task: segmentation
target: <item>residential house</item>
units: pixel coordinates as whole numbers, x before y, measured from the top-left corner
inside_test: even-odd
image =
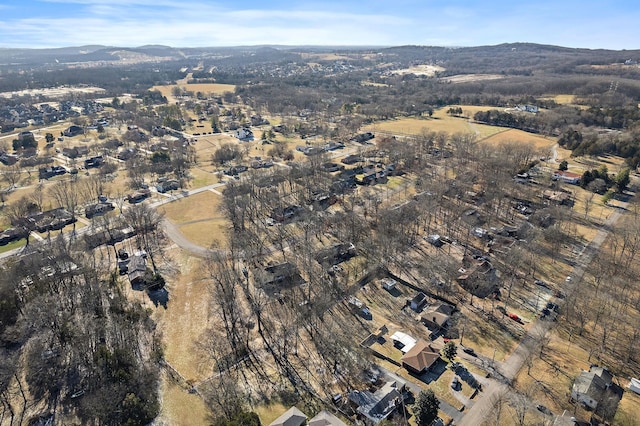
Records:
[[[410,300],[409,304],[412,310],[416,311],[414,312],[419,312],[424,306],[427,302],[427,297],[424,293],[420,292],[419,292]]]
[[[279,264],[266,267],[264,270],[257,270],[256,273],[258,282],[260,282],[260,286],[267,294],[274,295],[282,290],[289,289],[304,284],[305,280],[301,276],[298,269],[294,264],[287,262]]]
[[[431,336],[435,336],[444,331],[449,325],[449,321],[455,308],[451,305],[441,302],[439,302],[427,307],[421,316],[420,320],[427,328],[431,332]]]
[[[622,389],[613,383],[613,376],[606,368],[592,365],[589,371],[584,371],[577,376],[572,387],[571,398],[585,407],[596,412],[605,410],[608,411],[613,408],[617,409],[617,405],[622,395]]]
[[[462,274],[457,279],[458,283],[467,291],[480,298],[484,298],[495,293],[499,290],[497,274],[491,263],[486,260],[481,260],[476,264],[471,266],[469,271],[462,268],[458,271]]]
[[[361,143],[365,143],[369,141],[375,137],[375,135],[371,132],[364,132],[366,133],[359,134],[352,138],[351,140],[355,142]]]
[[[298,215],[305,211],[303,207],[295,205],[291,205],[286,207],[278,208],[273,209],[271,216],[272,219],[278,222],[285,222],[289,221],[293,219]]]
[[[419,375],[425,372],[439,360],[440,356],[437,350],[433,348],[424,340],[420,339],[413,346],[410,350],[403,355],[401,359],[403,367],[412,374]]]
[[[340,161],[344,164],[354,164],[363,161],[363,160],[362,156],[354,154],[350,154]]]
[[[180,186],[179,181],[174,179],[170,179],[162,182],[159,182],[156,186],[157,191],[160,193],[165,193],[172,190],[177,190]]]
[[[541,196],[544,200],[552,201],[555,204],[562,205],[569,204],[571,197],[571,193],[562,191],[544,190]]]
[[[389,278],[386,278],[382,280],[382,288],[388,291],[393,291],[396,287],[397,282],[393,279]]]
[[[405,384],[400,382],[392,381],[384,384],[383,386],[373,393],[368,390],[359,391],[357,390],[351,392],[348,398],[350,403],[357,407],[357,412],[367,425],[376,425],[391,415],[402,403],[403,395]]]
[[[95,216],[99,216],[104,214],[114,209],[114,205],[109,202],[100,202],[100,203],[88,205],[85,209],[85,216],[89,219]]]
[[[89,151],[88,147],[84,146],[77,146],[79,147],[63,148],[62,150],[62,154],[67,157],[72,159],[89,153]]]
[[[54,176],[62,175],[66,173],[68,171],[62,166],[50,166],[52,167],[40,168],[39,171],[39,179],[48,179]]]
[[[104,164],[104,160],[103,156],[99,155],[101,156],[96,156],[89,158],[84,161],[84,167],[88,169],[89,168],[99,167],[103,165]]]
[[[76,222],[76,218],[69,212],[63,208],[57,208],[48,211],[36,213],[15,221],[15,225],[23,226],[30,230],[36,230],[41,233],[53,230],[59,230],[69,224]]]
[[[571,172],[558,170],[553,173],[552,178],[554,180],[559,180],[569,184],[578,185],[582,175]]]
[[[344,422],[330,412],[326,410],[322,410],[314,417],[308,422],[308,426],[348,426]]]
[[[271,423],[270,422],[270,426],[300,426],[306,423],[307,416],[297,408],[294,406],[288,410]]]
[[[73,125],[63,131],[63,135],[67,137],[73,137],[84,133],[84,129],[79,126]]]
[[[393,342],[395,347],[399,348],[403,353],[406,353],[413,348],[417,341],[416,339],[403,332],[398,331],[391,334],[391,339]]]
[[[443,243],[439,234],[431,234],[425,238],[427,242],[431,244],[436,247],[440,247],[444,244]]]
[[[324,247],[315,254],[315,258],[317,262],[324,266],[330,266],[338,264],[348,260],[357,255],[355,246],[351,243],[339,243],[328,247]]]
[[[132,285],[138,285],[144,283],[144,278],[146,271],[146,257],[141,255],[134,255],[129,258],[128,267],[127,271],[129,280]]]
[[[21,131],[18,135],[17,139],[20,141],[22,141],[26,139],[35,139],[33,132],[29,131]]]
[[[254,139],[254,135],[252,131],[248,128],[244,127],[239,129],[234,132],[234,137],[235,137],[241,141],[253,141]]]
[[[17,155],[4,152],[3,152],[1,153],[0,154],[0,162],[6,166],[9,166],[14,164],[18,162],[19,156]]]

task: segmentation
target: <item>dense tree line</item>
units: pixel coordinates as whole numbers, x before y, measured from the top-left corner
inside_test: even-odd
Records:
[[[149,423],[159,412],[157,388],[161,351],[153,335],[154,325],[147,311],[127,300],[116,277],[102,278],[92,256],[73,251],[63,239],[55,239],[38,251],[4,266],[0,283],[2,298],[2,320],[0,324],[0,338],[2,342],[0,369],[0,404],[6,416],[19,423],[26,422],[27,407],[46,406],[44,416],[56,422],[75,417],[82,423],[145,425]]]

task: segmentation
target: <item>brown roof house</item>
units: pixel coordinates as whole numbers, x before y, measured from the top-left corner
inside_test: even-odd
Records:
[[[288,410],[271,423],[270,426],[300,426],[306,423],[307,416],[297,408],[294,406]]]
[[[423,373],[436,363],[440,357],[438,351],[431,347],[428,343],[421,339],[417,341],[415,345],[401,357],[402,364],[410,373],[418,375]]]
[[[449,304],[440,302],[429,306],[424,310],[419,320],[428,328],[432,335],[436,335],[446,329],[449,325],[450,318],[455,308]]]

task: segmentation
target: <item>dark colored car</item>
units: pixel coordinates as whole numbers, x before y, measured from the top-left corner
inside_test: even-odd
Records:
[[[464,352],[472,356],[477,356],[474,349],[468,347],[464,347],[462,348],[463,352]]]

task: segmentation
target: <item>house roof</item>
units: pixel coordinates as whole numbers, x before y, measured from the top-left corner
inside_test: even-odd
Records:
[[[421,371],[432,366],[439,358],[439,353],[432,348],[428,343],[423,340],[419,340],[402,358],[402,362],[416,371]]]
[[[308,426],[346,426],[346,424],[327,410],[323,410],[314,417],[309,421]]]
[[[426,299],[426,295],[422,292],[420,292],[416,294],[411,301],[412,303],[419,304],[423,303]]]
[[[297,408],[294,406],[288,410],[271,423],[270,426],[299,426],[303,424],[307,420],[307,416]]]
[[[349,395],[349,400],[356,404],[358,407],[357,411],[362,414],[376,424],[388,417],[396,408],[396,403],[402,396],[399,391],[397,382],[388,382],[374,393],[367,390],[362,391],[354,390]]]
[[[444,313],[440,312],[436,310],[427,310],[421,317],[422,322],[428,322],[436,324],[439,327],[443,327],[450,318],[450,316]]]
[[[391,339],[395,341],[399,342],[404,345],[401,350],[405,353],[409,351],[416,343],[416,339],[402,332],[398,331],[391,336]]]
[[[569,179],[578,179],[582,177],[580,176],[582,175],[567,171],[558,170],[553,173],[555,175],[553,176],[563,177]]]

